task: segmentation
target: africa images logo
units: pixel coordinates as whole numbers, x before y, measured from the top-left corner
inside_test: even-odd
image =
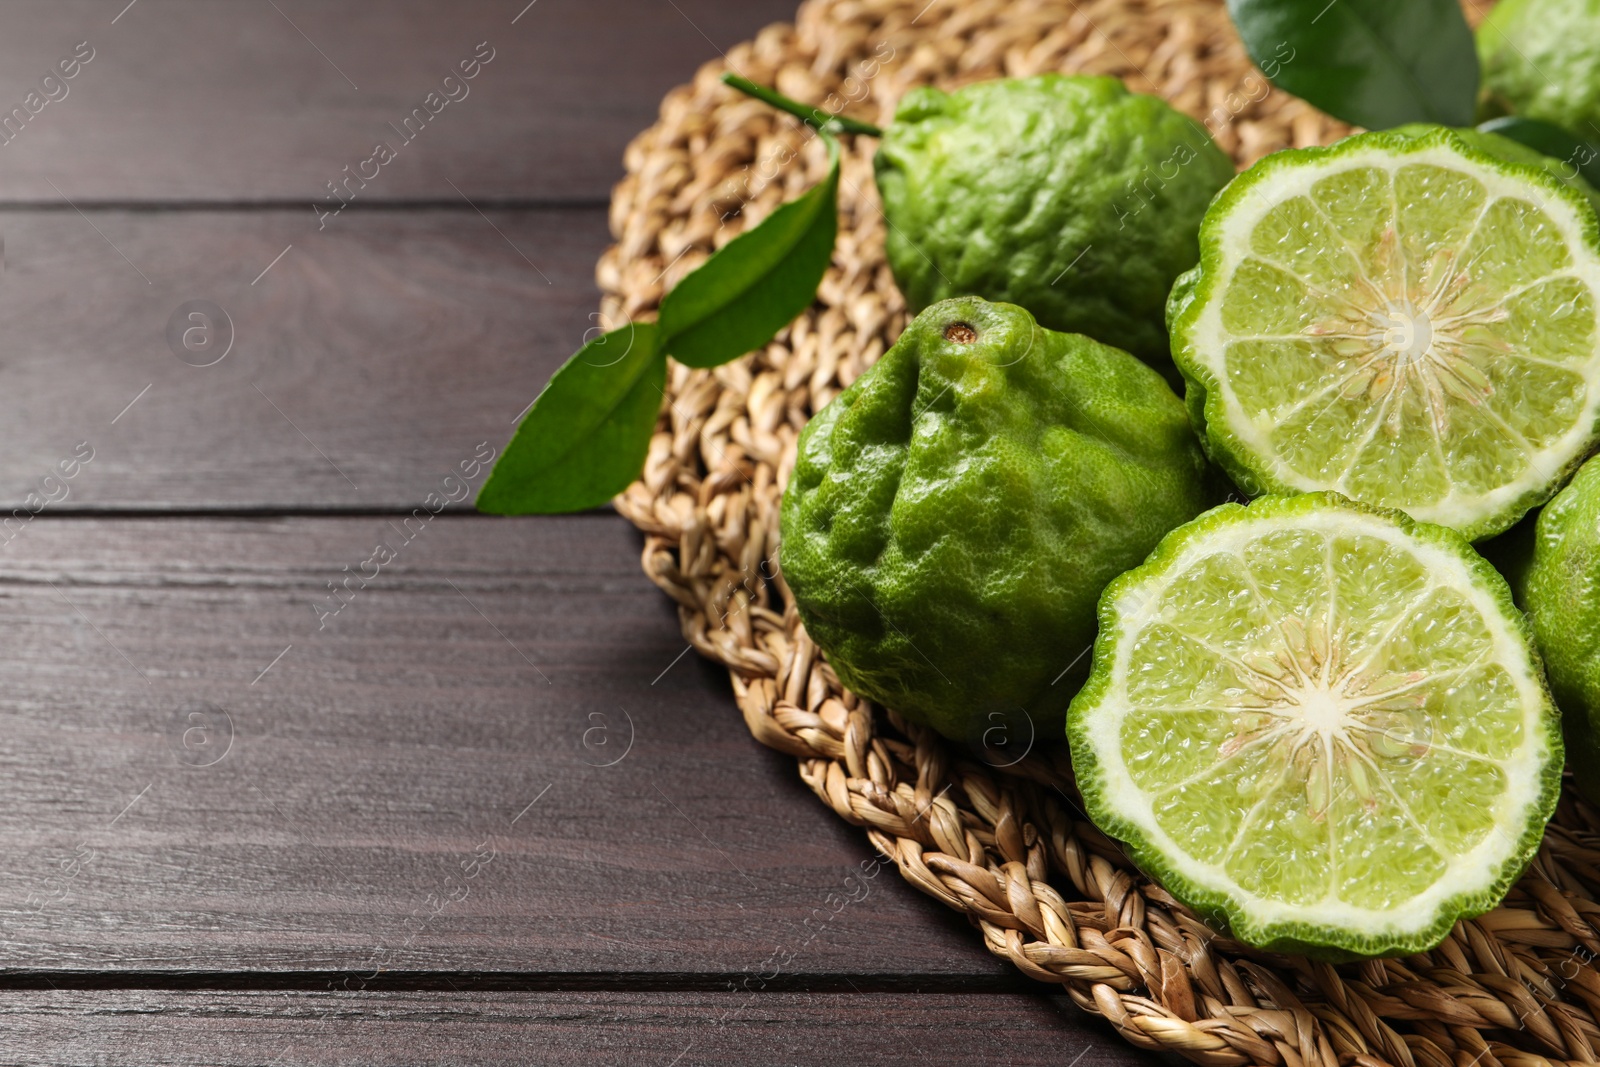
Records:
[[[313,203],[320,230],[381,173],[382,168],[397,158],[399,151],[419,136],[423,129],[451,103],[464,101],[472,90],[468,83],[482,72],[482,68],[495,58],[496,51],[485,41],[476,45],[473,56],[457,62],[458,77],[454,72],[443,78],[439,89],[430,91],[397,126],[391,122],[389,126],[399,137],[398,147],[385,140],[375,145],[370,156],[357,162],[353,174],[350,164],[343,168],[343,178],[326,182],[330,192],[329,201],[337,200],[338,206],[330,209]]]
[[[9,145],[50,103],[64,100],[70,92],[69,82],[81,72],[82,68],[95,58],[95,49],[85,40],[76,45],[71,55],[58,61],[53,68],[39,79],[38,88],[30,91],[25,95],[21,104],[0,115],[0,146]]]

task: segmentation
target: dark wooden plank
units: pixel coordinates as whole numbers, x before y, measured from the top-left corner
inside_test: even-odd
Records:
[[[723,1067],[730,1063],[925,1065],[932,1063],[1104,1067],[1161,1062],[1124,1044],[1102,1024],[1088,1019],[1064,998],[1022,995],[815,994],[811,995],[524,993],[482,994],[394,993],[385,994],[248,992],[70,992],[9,994],[0,1001],[7,1062],[44,1065],[96,1063],[160,1063],[170,1065],[364,1065],[655,1064],[665,1067]]]
[[[793,760],[759,747],[745,732],[722,672],[687,651],[668,603],[637,571],[638,535],[613,515],[511,520],[444,515],[422,524],[407,544],[392,519],[37,519],[16,531],[0,558],[0,956],[7,968],[124,971],[482,971],[528,975],[699,974],[739,983],[752,974],[905,976],[1007,984],[1014,978],[957,916],[912,890],[800,784]],[[335,615],[322,621],[312,605],[329,603],[328,583],[360,570],[380,542],[398,554]]]
[[[93,213],[0,212],[7,263],[0,289],[0,319],[7,325],[0,360],[0,506],[13,510],[79,442],[88,441],[95,458],[69,485],[46,491],[52,510],[92,507],[392,507],[417,505],[480,441],[503,447],[519,413],[595,324],[594,260],[608,242],[603,209],[580,210],[386,211],[347,215],[322,233],[300,212]],[[179,360],[167,326],[180,307],[197,298],[215,302],[232,322],[233,349],[212,367]]]
[[[289,0],[248,4],[185,0],[118,0],[19,0],[0,12],[0,115],[24,107],[31,91],[37,113],[12,123],[9,142],[0,147],[0,199],[52,203],[109,200],[304,200],[305,213],[382,141],[391,141],[397,155],[360,194],[360,199],[602,199],[621,174],[621,153],[629,138],[653,121],[661,95],[692,76],[697,66],[772,22],[793,18],[794,0],[408,0]],[[428,96],[485,42],[492,59],[444,105],[409,144],[393,131]],[[83,42],[89,59],[70,80],[39,84]]]

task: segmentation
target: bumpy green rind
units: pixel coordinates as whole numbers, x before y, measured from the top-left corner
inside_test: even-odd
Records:
[[[1212,202],[1200,229],[1200,261],[1175,287],[1166,306],[1173,359],[1186,384],[1186,406],[1208,454],[1247,496],[1299,494],[1304,490],[1277,479],[1271,469],[1227,425],[1220,406],[1219,382],[1197,352],[1191,333],[1205,305],[1221,296],[1221,235],[1223,220],[1256,184],[1270,180],[1279,170],[1316,165],[1376,147],[1396,155],[1415,153],[1443,144],[1464,158],[1526,179],[1548,198],[1559,198],[1574,206],[1585,220],[1584,242],[1600,255],[1600,220],[1585,193],[1547,171],[1543,155],[1526,162],[1484,147],[1481,138],[1498,136],[1481,134],[1470,140],[1452,128],[1415,124],[1407,127],[1352,135],[1330,146],[1283,150],[1264,157],[1228,185]],[[1599,415],[1588,434],[1589,443],[1539,485],[1494,512],[1456,530],[1471,541],[1486,539],[1509,528],[1531,509],[1544,503],[1564,484],[1600,438]]]
[[[1482,81],[1480,118],[1512,114],[1553,123],[1590,142],[1600,143],[1600,43],[1600,0],[1503,0],[1476,31]]]
[[[1025,710],[1039,736],[1059,732],[1068,700],[1087,671],[1087,649],[1094,635],[1096,599],[1105,583],[1142,559],[1164,534],[1210,505],[1210,478],[1179,401],[1156,373],[1128,354],[1084,337],[1045,330],[1022,308],[967,297],[941,302],[921,313],[880,361],[813,418],[802,433],[782,506],[781,569],[806,628],[850,689],[958,740]],[[945,330],[960,322],[976,332],[971,344],[945,338]]]
[[[1208,458],[1215,463],[1217,458],[1211,454],[1211,447],[1205,431],[1205,415],[1206,391],[1202,382],[1195,377],[1183,376],[1185,382],[1184,399],[1186,412]],[[1170,293],[1166,307],[1166,316],[1169,323],[1175,323],[1185,314],[1194,301],[1196,287],[1202,274],[1198,264],[1176,278]]]
[[[1544,685],[1531,629],[1513,601],[1505,580],[1455,532],[1436,525],[1416,522],[1399,511],[1367,506],[1330,492],[1259,498],[1248,505],[1224,503],[1166,535],[1145,563],[1119,577],[1105,589],[1099,603],[1099,625],[1090,677],[1072,702],[1066,728],[1077,783],[1090,818],[1104,833],[1123,842],[1136,864],[1177,898],[1200,914],[1207,922],[1247,944],[1269,951],[1291,953],[1337,962],[1377,956],[1401,956],[1431,949],[1446,937],[1457,920],[1482,914],[1496,907],[1535,856],[1559,798],[1563,757],[1560,717]],[[1385,933],[1310,923],[1259,923],[1230,895],[1196,885],[1178,871],[1133,822],[1107,803],[1105,775],[1085,724],[1091,708],[1107,698],[1123,620],[1115,605],[1130,589],[1163,576],[1190,544],[1240,520],[1272,517],[1287,520],[1331,508],[1382,516],[1395,523],[1415,540],[1445,549],[1461,560],[1492,595],[1510,629],[1523,640],[1545,699],[1549,758],[1540,776],[1540,793],[1534,815],[1519,834],[1515,846],[1488,886],[1444,900],[1430,923],[1407,933]]]
[[[1050,75],[976,83],[952,93],[922,87],[905,95],[875,157],[876,178],[888,223],[885,250],[897,283],[914,311],[949,296],[969,294],[1025,306],[1046,328],[1081,333],[1131,352],[1171,375],[1162,306],[1174,278],[1196,262],[1198,225],[1209,201],[1234,175],[1234,166],[1198,123],[1153,96],[1131,94],[1116,78]]]
[[[1569,484],[1542,510],[1538,518],[1532,556],[1520,590],[1539,649],[1544,657],[1549,684],[1562,713],[1574,784],[1591,802],[1600,803],[1600,460],[1589,460]]]
[[[1459,138],[1475,148],[1504,161],[1539,166],[1559,181],[1585,196],[1591,205],[1600,213],[1600,191],[1595,190],[1568,162],[1555,159],[1517,141],[1499,134],[1471,128],[1453,128],[1452,132]],[[1415,137],[1425,136],[1440,128],[1432,124],[1416,123],[1393,128],[1389,132]]]

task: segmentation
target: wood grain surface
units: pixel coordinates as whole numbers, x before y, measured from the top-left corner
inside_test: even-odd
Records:
[[[89,441],[96,457],[49,508],[396,508],[415,505],[481,441],[504,445],[520,413],[595,324],[594,260],[608,239],[602,208],[574,210],[386,210],[343,215],[320,233],[308,212],[154,212],[0,212],[6,260],[0,295],[6,342],[0,352],[0,505],[14,510],[77,442]],[[193,300],[211,300],[231,321],[232,349],[213,364],[168,339],[168,322]],[[212,345],[224,344],[226,327],[218,325]]]
[[[604,208],[626,143],[700,63],[793,11],[793,0],[263,0],[19,0],[0,9],[0,769],[0,1062],[45,1064],[906,1063],[1125,1064],[1150,1060],[989,955],[967,925],[877,863],[862,833],[830,816],[798,779],[794,761],[756,745],[739,720],[725,674],[685,648],[672,606],[638,572],[639,534],[613,514],[499,521],[467,513],[486,456],[595,321],[594,261],[609,241]],[[397,129],[461,61],[494,54],[414,138]],[[226,316],[220,361],[177,342],[198,300]],[[405,142],[335,217],[327,186],[362,165],[378,141]]]
[[[33,520],[0,551],[0,861],[4,964],[11,969],[244,972],[504,972],[524,976],[691,973],[739,983],[752,975],[852,975],[1015,982],[958,919],[876,864],[862,834],[829,816],[798,780],[793,760],[760,748],[743,729],[721,673],[684,649],[671,607],[637,572],[638,534],[612,515],[504,520],[441,515],[437,518]],[[371,564],[380,543],[395,553],[387,563]]]
[[[606,201],[628,139],[654,119],[659,98],[707,60],[771,22],[792,19],[791,0],[273,0],[250,3],[174,0],[12,0],[0,13],[0,115],[25,106],[29,92],[38,93],[37,113],[11,124],[11,140],[0,145],[0,201],[40,203],[292,201],[304,214],[383,140],[397,151],[356,201],[429,200]],[[434,91],[445,101],[411,141],[403,144],[404,120]],[[442,83],[485,43],[494,56],[462,89]],[[93,57],[64,80],[57,65],[85,41]]]
[[[267,1064],[289,1067],[358,1063],[376,1065],[643,1064],[676,1067],[726,1067],[728,1063],[834,1065],[846,1063],[915,1067],[955,1063],[1003,1063],[1020,1067],[1107,1067],[1128,1062],[1115,1037],[1084,1027],[1082,1016],[1068,1002],[1040,995],[772,994],[754,997],[731,994],[448,994],[66,992],[8,996],[0,1010],[0,1023],[21,1062],[42,1065],[127,1062],[226,1067]]]

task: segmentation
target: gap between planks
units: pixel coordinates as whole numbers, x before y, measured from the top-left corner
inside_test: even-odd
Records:
[[[664,992],[809,993],[900,993],[1009,995],[1060,992],[1016,974],[972,975],[937,973],[828,974],[814,973],[765,977],[752,972],[547,972],[411,970],[379,972],[339,970],[269,971],[99,971],[50,969],[0,970],[0,991],[132,989],[292,991],[343,989],[355,991],[518,992],[570,992],[603,991],[651,993]]]
[[[310,199],[263,198],[258,200],[216,200],[198,199],[164,200],[82,199],[67,203],[63,201],[0,201],[0,211],[48,214],[84,212],[145,213],[304,213],[317,203]],[[344,209],[354,213],[371,214],[401,211],[441,211],[468,213],[478,210],[532,211],[579,211],[608,210],[611,204],[610,197],[552,198],[529,198],[477,196],[470,203],[459,197],[451,198],[373,199],[346,203]]]

